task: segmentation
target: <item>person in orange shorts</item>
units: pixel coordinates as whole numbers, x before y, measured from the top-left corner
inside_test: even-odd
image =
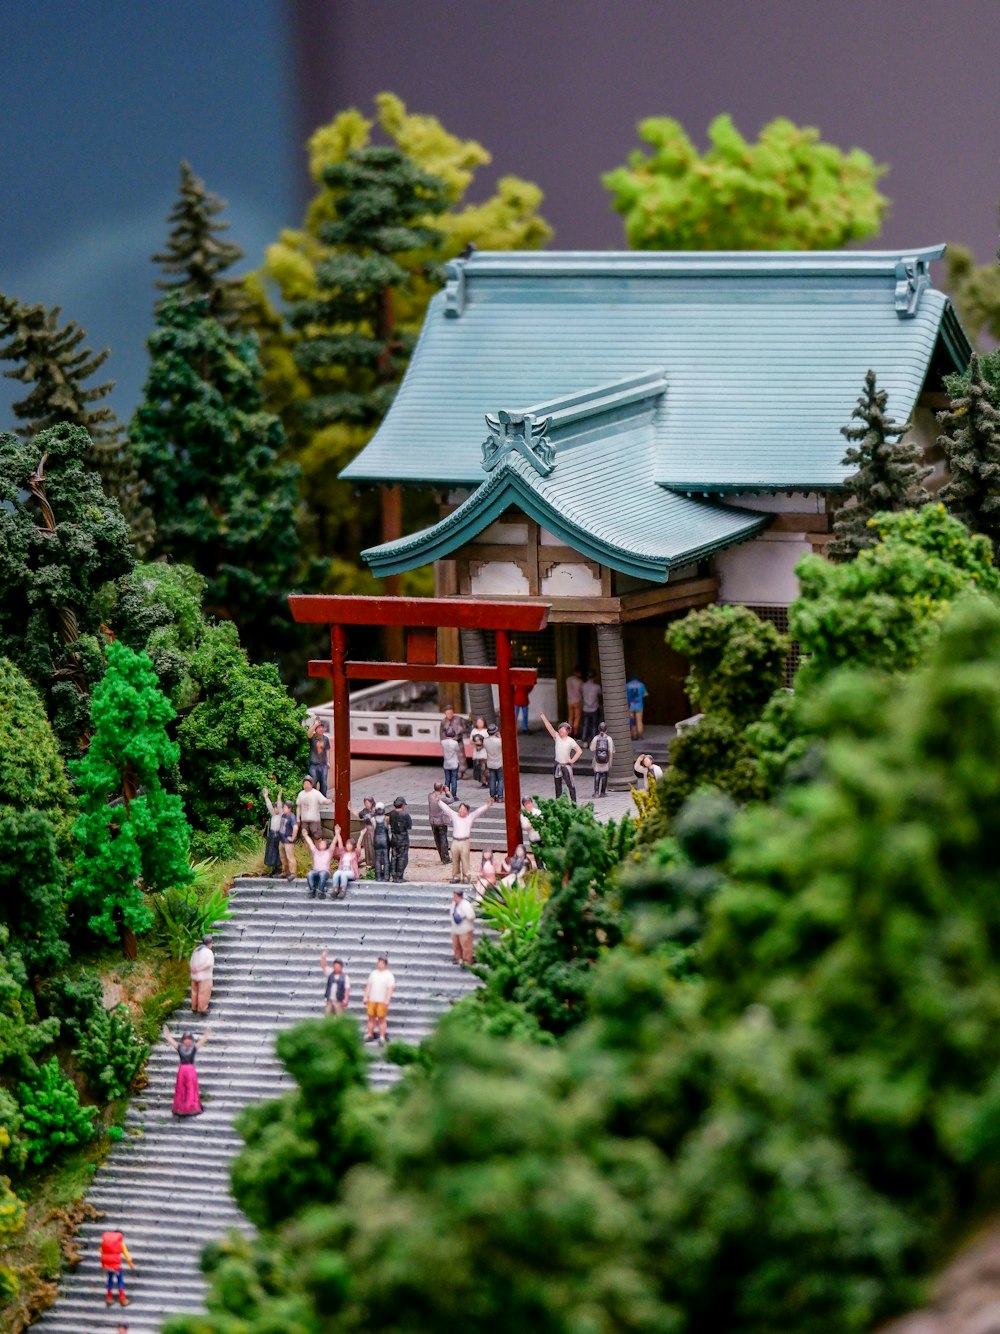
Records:
[[[395,977],[389,969],[387,956],[382,955],[378,957],[376,968],[369,975],[364,992],[364,997],[368,1018],[366,1041],[371,1042],[375,1040],[375,1026],[377,1021],[379,1032],[378,1041],[380,1046],[384,1046],[387,1039],[387,1014],[395,986]]]

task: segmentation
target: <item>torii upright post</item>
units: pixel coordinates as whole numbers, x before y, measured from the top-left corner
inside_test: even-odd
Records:
[[[309,675],[330,677],[333,683],[334,819],[343,831],[349,829],[350,764],[350,728],[348,683],[350,679],[473,682],[497,685],[504,764],[505,815],[508,851],[520,841],[520,780],[513,694],[515,686],[533,687],[538,676],[534,668],[516,668],[511,665],[510,632],[536,632],[547,625],[548,603],[450,598],[405,598],[322,595],[292,595],[288,601],[296,622],[330,625],[331,658],[309,662]],[[488,629],[496,633],[496,667],[437,663],[437,627]],[[406,662],[348,661],[346,627],[351,625],[407,627]]]

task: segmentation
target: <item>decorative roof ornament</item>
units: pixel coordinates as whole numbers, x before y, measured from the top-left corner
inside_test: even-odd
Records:
[[[916,315],[921,295],[931,284],[928,258],[914,255],[900,258],[895,265],[896,284],[895,289],[895,310],[903,318],[912,318]]]
[[[518,413],[500,409],[496,416],[486,413],[485,419],[491,435],[482,445],[483,454],[482,467],[489,473],[511,452],[517,452],[544,478],[553,471],[556,451],[547,435],[551,422],[551,417],[536,418],[532,413]]]

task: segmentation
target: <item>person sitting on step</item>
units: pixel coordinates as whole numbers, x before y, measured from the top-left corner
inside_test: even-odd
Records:
[[[331,896],[341,898],[345,896],[351,881],[358,879],[359,869],[358,853],[355,849],[354,841],[348,838],[341,853],[337,870],[333,874],[331,880]]]
[[[325,898],[330,875],[332,858],[342,847],[340,828],[335,826],[335,839],[332,843],[321,837],[314,842],[308,832],[303,831],[303,837],[312,855],[312,868],[306,875],[310,898]]]

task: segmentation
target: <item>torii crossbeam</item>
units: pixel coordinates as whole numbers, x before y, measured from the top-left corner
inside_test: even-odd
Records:
[[[332,678],[335,822],[345,831],[349,828],[350,762],[349,679],[476,683],[497,685],[504,764],[504,795],[508,852],[520,841],[520,780],[513,694],[514,685],[533,686],[538,678],[535,668],[514,668],[511,664],[510,633],[538,631],[546,627],[549,605],[543,602],[366,596],[290,595],[289,604],[295,622],[330,625],[331,658],[309,662],[309,675]],[[496,667],[437,663],[437,627],[492,630],[496,637]],[[391,625],[407,628],[406,662],[347,660],[347,626],[383,627]]]

